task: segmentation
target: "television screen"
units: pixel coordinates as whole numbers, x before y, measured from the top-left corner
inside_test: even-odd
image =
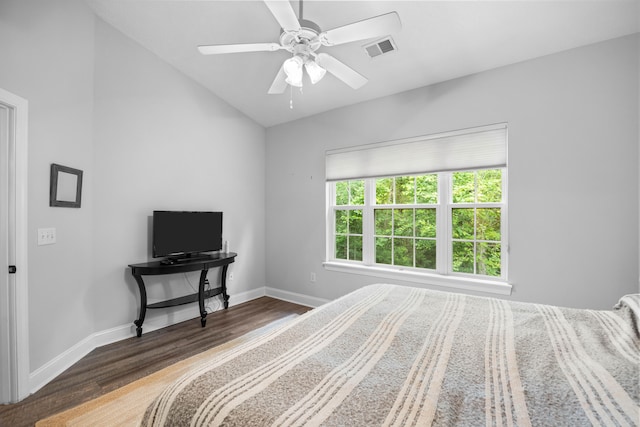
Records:
[[[222,250],[222,212],[188,211],[153,211],[153,257],[162,257]]]

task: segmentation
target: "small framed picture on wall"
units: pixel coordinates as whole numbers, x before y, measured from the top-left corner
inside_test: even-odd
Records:
[[[50,207],[62,207],[81,208],[82,183],[83,171],[81,170],[57,164],[51,164],[50,179]]]

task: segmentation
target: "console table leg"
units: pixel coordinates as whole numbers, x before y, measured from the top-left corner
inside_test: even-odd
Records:
[[[205,269],[201,271],[199,283],[199,294],[198,298],[199,302],[199,306],[201,317],[201,327],[205,327],[206,323],[206,319],[207,313],[205,309],[205,289],[206,277],[209,269]]]
[[[140,294],[140,306],[139,315],[138,319],[133,322],[136,326],[136,331],[137,337],[141,337],[142,333],[142,325],[144,321],[146,313],[147,303],[147,298],[146,289],[142,277],[139,275],[133,275],[138,285]]]
[[[224,302],[224,309],[227,309],[229,304],[228,302],[230,297],[227,293],[226,282],[226,278],[227,274],[228,264],[227,264],[222,267],[221,276],[221,286],[222,294]]]

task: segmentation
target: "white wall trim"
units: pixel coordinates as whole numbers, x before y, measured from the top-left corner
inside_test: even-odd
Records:
[[[449,276],[423,273],[410,270],[402,270],[376,266],[369,266],[353,263],[336,262],[331,261],[322,263],[326,270],[352,274],[357,274],[370,276],[380,278],[405,281],[453,289],[481,292],[502,295],[511,295],[512,285],[506,282],[479,279],[456,276]]]
[[[28,101],[5,90],[0,88],[0,103],[12,109],[14,113],[14,127],[8,143],[14,151],[15,201],[15,248],[15,264],[17,268],[13,297],[10,302],[9,325],[11,337],[9,345],[11,371],[15,372],[15,378],[11,379],[10,401],[18,401],[29,395],[28,381],[29,373],[29,332],[28,321],[29,317],[28,308],[28,211],[27,207],[28,193]]]
[[[274,288],[266,287],[266,296],[267,296],[286,301],[313,308],[318,307],[326,303],[330,302],[330,300],[325,299],[292,292]]]
[[[136,338],[135,325],[131,323],[100,331],[92,334],[40,367],[29,375],[29,387],[30,393],[34,393],[40,389],[96,348],[129,338]],[[143,334],[191,319],[199,318],[199,311],[197,303],[185,305],[173,310],[147,310],[148,315],[143,325]],[[229,306],[234,306],[264,296],[266,288],[263,287],[240,293],[230,295]],[[224,306],[211,301],[211,313],[220,310]],[[205,327],[215,327],[215,325],[208,325]]]

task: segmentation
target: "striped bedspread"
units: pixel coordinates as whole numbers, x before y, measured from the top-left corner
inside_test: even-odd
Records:
[[[640,295],[624,296],[612,311],[578,310],[389,285],[371,285],[303,315],[277,329],[228,350],[196,368],[166,389],[147,409],[142,425],[191,426],[212,425],[243,426],[298,426],[303,425],[350,426],[482,426],[583,426],[588,425],[627,426],[640,425],[640,335],[639,331]]]

